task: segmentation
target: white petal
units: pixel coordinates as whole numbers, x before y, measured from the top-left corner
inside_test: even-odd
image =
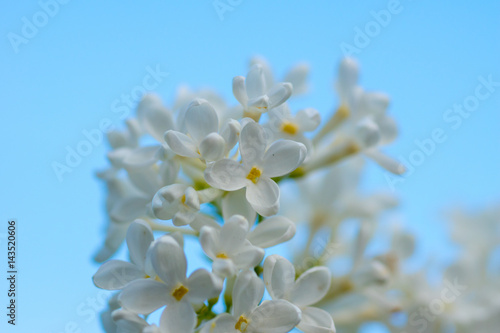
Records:
[[[360,107],[363,109],[366,114],[378,116],[384,115],[388,107],[389,103],[389,98],[387,95],[380,93],[373,93],[369,92],[371,93],[366,93],[362,94],[361,103]]]
[[[279,187],[272,179],[266,178],[261,177],[256,184],[251,183],[247,186],[246,193],[246,197],[248,201],[252,206],[256,212],[263,216],[269,216],[277,214],[279,207],[279,198],[280,196]]]
[[[214,108],[206,100],[202,99],[195,99],[190,105],[186,113],[186,127],[188,132],[195,141],[199,143],[209,134],[214,132],[218,132],[218,117],[216,112]]]
[[[160,326],[161,332],[168,333],[177,333],[184,332],[189,333],[193,332],[197,321],[197,317],[195,312],[189,302],[183,300],[179,302],[174,302],[168,305],[165,310],[164,310],[160,319]]]
[[[129,254],[132,262],[140,268],[144,268],[144,264],[146,259],[146,254],[151,244],[154,240],[154,236],[150,226],[145,221],[141,220],[135,220],[129,227],[127,233],[126,240],[129,251]]]
[[[190,223],[190,227],[194,229],[195,230],[200,231],[204,226],[208,226],[218,230],[220,229],[220,226],[213,218],[203,214],[197,214],[194,220]]]
[[[235,328],[237,321],[233,316],[227,313],[223,313],[218,315],[215,319],[206,323],[201,330],[200,333],[240,333]]]
[[[181,132],[173,131],[172,130],[165,133],[165,140],[170,148],[178,155],[188,157],[192,157],[194,158],[199,157],[196,144],[191,138]]]
[[[234,215],[239,214],[245,217],[249,223],[249,225],[253,225],[255,221],[256,217],[256,212],[248,202],[246,199],[245,189],[240,189],[240,190],[229,192],[222,198],[222,207],[223,217],[225,220],[229,218]]]
[[[242,165],[235,161],[228,159],[223,159],[212,164],[207,167],[205,171],[205,179],[208,184],[216,188],[228,191],[234,191],[243,188],[247,184],[246,173]]]
[[[266,248],[288,241],[295,235],[296,227],[294,223],[285,217],[281,216],[276,216],[266,219],[258,224],[254,230],[252,230],[248,236],[248,240],[254,245],[262,248]]]
[[[158,177],[158,173],[152,166],[147,167],[139,169],[127,169],[128,178],[135,187],[140,190],[146,194],[151,195],[155,193],[162,184]]]
[[[231,277],[235,275],[238,269],[236,267],[231,259],[221,259],[217,258],[213,261],[212,266],[212,271],[222,277]]]
[[[360,143],[363,148],[370,148],[375,146],[379,143],[381,136],[380,131],[376,123],[372,119],[367,117],[362,120],[356,125],[354,133],[356,140]]]
[[[293,95],[303,94],[307,92],[307,77],[309,73],[309,65],[304,63],[295,66],[288,72],[283,81],[286,82],[290,82],[293,86]]]
[[[191,209],[186,209],[188,210],[180,210],[176,213],[172,219],[173,224],[176,226],[182,226],[189,225],[195,218],[198,212]]]
[[[406,172],[406,168],[403,164],[396,160],[384,154],[376,149],[365,150],[364,154],[373,160],[379,165],[388,171],[392,173],[397,175],[401,175]]]
[[[118,290],[122,288],[132,281],[139,279],[144,278],[144,272],[138,267],[131,263],[119,260],[110,260],[101,265],[100,267],[93,277],[93,281],[97,287],[108,290]]]
[[[155,145],[153,146],[148,146],[140,147],[130,151],[130,153],[124,158],[123,163],[124,167],[128,169],[137,169],[144,168],[150,166],[154,164],[158,161],[158,153],[162,146]]]
[[[336,331],[332,317],[329,313],[322,309],[317,308],[313,307],[302,308],[302,319],[297,327],[305,333],[335,333]]]
[[[220,248],[227,252],[226,254],[232,253],[237,249],[242,246],[248,232],[249,226],[248,222],[243,216],[239,215],[235,215],[225,222],[220,231]]]
[[[134,312],[144,314],[148,314],[165,305],[169,301],[168,294],[169,291],[166,285],[160,282],[149,279],[140,279],[132,282],[126,286],[120,294],[119,299],[120,304],[125,308]]]
[[[174,215],[178,212],[180,203],[179,199],[180,199],[186,190],[187,186],[183,184],[174,184],[163,187],[159,190],[155,195],[152,201],[152,207],[154,215],[159,219],[164,220],[168,220],[174,217]]]
[[[321,117],[319,113],[316,109],[311,108],[307,108],[301,110],[296,113],[295,120],[297,124],[299,124],[301,131],[306,132],[314,131],[319,125],[321,121]]]
[[[150,95],[145,95],[139,104],[137,110],[137,117],[142,127],[159,142],[163,142],[163,136],[166,131],[174,128],[172,115],[170,111],[163,106],[160,99],[156,95],[148,94]]]
[[[325,267],[313,267],[302,274],[297,280],[290,294],[290,301],[300,307],[311,305],[321,300],[329,290],[331,281],[331,275],[329,270]]]
[[[199,238],[200,243],[204,251],[211,259],[215,260],[220,248],[220,242],[219,231],[211,227],[205,226],[201,228]]]
[[[215,132],[211,133],[202,140],[199,146],[199,150],[201,155],[205,160],[210,161],[215,161],[219,160],[223,157],[226,150],[226,142],[222,136]]]
[[[142,329],[148,326],[148,323],[144,319],[133,312],[123,309],[118,309],[112,312],[112,318],[118,328],[118,332],[142,332]]]
[[[249,328],[252,332],[267,333],[288,332],[298,324],[301,318],[301,312],[296,306],[284,300],[264,301],[249,317]]]
[[[245,107],[247,106],[248,98],[246,91],[245,80],[246,79],[242,76],[237,76],[233,78],[232,85],[233,94],[240,104]]]
[[[358,79],[358,65],[356,61],[351,58],[346,58],[341,61],[339,68],[338,79],[336,87],[341,97],[344,101],[347,98],[354,86],[356,86]]]
[[[150,202],[150,198],[139,196],[141,197],[132,197],[121,200],[116,203],[112,208],[109,214],[112,219],[116,221],[123,222],[129,222],[139,217],[146,215],[147,206]]]
[[[268,92],[269,102],[269,109],[271,109],[278,106],[282,104],[291,96],[293,89],[292,84],[291,84],[287,82],[283,83],[280,83],[276,85]]]
[[[266,94],[267,90],[266,84],[266,80],[262,66],[263,65],[257,64],[251,67],[248,73],[245,81],[247,94],[248,98],[252,99]]]
[[[247,269],[256,267],[262,260],[264,256],[265,252],[264,250],[258,247],[254,246],[247,240],[246,240],[243,246],[240,247],[235,253],[231,255],[232,260],[237,267],[241,269]]]
[[[187,296],[190,302],[195,303],[201,303],[206,300],[213,298],[218,297],[222,290],[223,284],[223,280],[212,274],[206,270],[201,268],[194,271],[190,276],[187,281],[187,287],[189,290]]]
[[[224,139],[226,143],[226,151],[230,150],[238,143],[239,137],[241,130],[241,124],[237,121],[233,119],[229,119],[224,125],[221,131],[221,134]]]
[[[306,156],[307,152],[305,145],[291,140],[280,140],[273,143],[266,152],[263,158],[262,166],[263,168],[263,174],[269,177],[277,177],[282,176],[291,172],[301,165]]]
[[[288,292],[293,288],[295,281],[295,270],[293,264],[286,259],[278,255],[274,254],[266,258],[264,265],[263,279],[267,289],[273,300],[274,299],[281,299],[285,298]]]
[[[232,297],[233,301],[233,315],[237,318],[243,314],[247,315],[256,308],[263,296],[265,287],[261,279],[257,276],[255,272],[248,270],[240,273],[236,279],[233,289]]]
[[[174,285],[185,282],[187,265],[185,254],[183,250],[179,245],[175,239],[167,235],[156,240],[153,246],[151,254],[151,258],[154,270],[160,278],[161,280],[170,285]]]
[[[261,161],[267,146],[267,141],[265,133],[263,128],[257,123],[253,122],[248,122],[243,128],[241,132],[240,139],[240,151],[242,158],[244,164],[249,166],[258,165]]]

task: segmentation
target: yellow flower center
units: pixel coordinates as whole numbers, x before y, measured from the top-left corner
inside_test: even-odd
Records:
[[[255,184],[258,182],[260,175],[261,177],[262,171],[256,167],[253,167],[248,174],[246,178],[250,180]]]
[[[299,128],[298,125],[288,121],[286,121],[282,124],[281,129],[282,131],[290,135],[294,135],[298,132]]]
[[[216,255],[216,258],[224,259],[228,259],[230,257],[226,256],[228,255],[224,253],[220,253]]]
[[[175,289],[172,293],[172,296],[178,301],[180,301],[185,295],[189,290],[189,289],[182,285],[179,286],[179,287]]]
[[[242,316],[240,316],[235,326],[235,329],[239,330],[241,332],[245,332],[248,326],[248,321],[246,317]]]

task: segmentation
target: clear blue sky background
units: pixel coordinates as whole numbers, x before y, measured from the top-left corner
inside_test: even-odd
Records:
[[[248,60],[254,54],[265,55],[281,77],[293,63],[304,60],[311,64],[311,95],[296,102],[300,106],[314,106],[327,115],[337,101],[331,89],[337,65],[342,56],[340,45],[344,42],[355,46],[355,27],[362,29],[374,19],[369,12],[387,9],[389,1],[242,1],[220,19],[210,0],[190,1],[127,1],[93,4],[73,0],[65,4],[16,49],[9,40],[9,32],[22,36],[23,17],[33,23],[33,16],[43,24],[40,5],[37,1],[12,2],[2,1],[3,9],[0,13],[0,31],[1,115],[0,234],[5,232],[7,218],[16,217],[19,224],[19,324],[14,330],[6,325],[4,311],[0,311],[0,332],[72,332],[72,325],[84,332],[96,332],[100,328],[87,299],[100,295],[90,280],[97,267],[90,258],[102,240],[104,193],[93,172],[106,165],[106,144],[98,144],[60,183],[50,166],[53,161],[64,162],[67,146],[74,148],[85,138],[82,131],[97,128],[104,117],[119,125],[121,121],[110,105],[143,81],[149,67],[159,66],[170,75],[154,90],[170,102],[177,86],[185,82],[195,87],[212,86],[234,103],[231,93],[231,77],[245,74]],[[388,92],[392,99],[390,110],[401,127],[400,139],[387,152],[407,158],[417,147],[414,141],[429,138],[434,129],[442,127],[447,137],[414,173],[395,187],[403,203],[400,210],[408,223],[424,239],[427,250],[437,255],[446,252],[443,243],[442,209],[455,204],[475,208],[499,200],[500,86],[456,130],[443,120],[444,111],[474,94],[479,75],[500,81],[499,59],[500,3],[493,1],[458,1],[445,3],[428,0],[401,0],[399,13],[355,55],[361,65],[363,87]],[[382,169],[372,166],[367,175],[367,186],[390,190]],[[0,253],[0,281],[4,280],[6,249],[2,238]],[[0,282],[0,308],[4,309],[6,284]]]

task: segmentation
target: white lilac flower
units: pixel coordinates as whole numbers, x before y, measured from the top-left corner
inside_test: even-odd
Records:
[[[209,165],[205,171],[205,180],[213,187],[227,191],[235,191],[246,187],[246,198],[256,212],[264,216],[268,216],[276,214],[279,208],[279,186],[270,178],[283,176],[291,172],[301,165],[305,158],[307,152],[304,145],[290,140],[280,140],[272,143],[268,148],[264,130],[258,123],[248,122],[241,131],[239,147],[241,158],[241,164],[231,159],[223,159]]]
[[[232,295],[232,309],[231,314],[226,313],[219,315],[212,321],[205,324],[200,333],[258,333],[262,332],[271,333],[284,333],[288,332],[298,324],[301,318],[301,313],[299,309],[288,301],[282,300],[277,300],[265,301],[259,305],[264,293],[264,284],[260,278],[252,271],[243,271],[238,276],[234,284]]]
[[[237,141],[236,139],[239,128],[236,121],[230,121],[219,135],[219,122],[217,114],[214,108],[205,100],[199,99],[195,99],[189,106],[186,112],[185,119],[185,125],[188,135],[177,131],[172,130],[165,132],[165,139],[168,145],[177,155],[194,158],[201,158],[207,161],[216,161],[220,159],[229,152]]]
[[[293,92],[292,96],[306,93],[308,89],[307,82],[307,77],[310,71],[308,63],[298,63],[291,68],[286,74],[282,81],[291,83],[293,87]],[[273,74],[270,66],[264,58],[259,56],[256,56],[251,59],[250,63],[250,67],[259,64],[262,68],[266,81],[266,85],[270,87],[274,86],[275,82]]]
[[[341,104],[339,112],[345,115],[345,119],[339,131],[352,138],[360,145],[366,155],[385,168],[389,171],[399,174],[404,172],[404,167],[396,161],[381,153],[378,149],[379,146],[388,144],[396,138],[398,133],[396,125],[393,119],[386,114],[386,110],[389,104],[389,99],[385,94],[373,92],[367,92],[357,85],[358,77],[358,65],[353,59],[347,58],[340,63],[339,72],[336,88],[339,95]]]
[[[202,247],[205,252],[213,261],[213,271],[223,276],[231,276],[235,274],[238,269],[247,269],[256,267],[262,260],[264,256],[264,249],[281,243],[287,241],[293,237],[295,233],[295,225],[289,220],[283,217],[276,216],[266,219],[259,223],[255,229],[249,231],[250,227],[248,221],[242,216],[236,215],[228,219],[221,228],[218,228],[206,226],[201,228],[200,235],[200,242]]]
[[[186,277],[187,264],[184,251],[173,237],[167,235],[162,237],[155,242],[151,249],[151,263],[160,281],[149,279],[142,279],[131,282],[122,290],[119,299],[124,308],[140,314],[148,314],[163,306],[167,305],[161,316],[160,323],[160,328],[163,333],[191,332],[195,327],[198,320],[192,304],[197,304],[219,295],[222,289],[222,280],[204,269],[195,270],[190,276]]]
[[[151,266],[146,264],[146,254],[154,238],[151,228],[147,223],[141,220],[137,220],[132,223],[128,229],[126,239],[130,257],[130,262],[119,260],[110,260],[101,265],[93,278],[95,285],[103,289],[112,290],[121,289],[134,280],[146,278],[153,274],[150,269]]]
[[[154,197],[152,202],[152,206],[154,214],[158,219],[164,220],[168,220],[172,219],[173,225],[180,226],[190,224],[194,219],[200,208],[200,200],[197,192],[192,187],[182,184],[172,184],[159,190]]]
[[[285,299],[300,308],[302,313],[302,319],[297,327],[305,333],[329,332],[334,333],[335,329],[333,319],[329,313],[321,309],[310,306],[322,300],[330,288],[331,278],[330,271],[325,267],[314,267],[306,271],[295,281],[296,276],[294,266],[286,259],[278,255],[272,255],[267,257],[264,263],[264,283],[272,299]]]
[[[240,76],[233,77],[233,93],[235,97],[242,106],[244,110],[244,114],[253,118],[258,117],[265,112],[284,103],[291,95],[293,89],[291,84],[287,82],[283,83],[278,83],[273,86],[268,86],[263,66],[260,64],[255,64],[250,69],[246,77]]]
[[[287,139],[303,143],[307,149],[307,156],[309,157],[313,152],[313,146],[311,140],[304,135],[305,132],[313,132],[319,125],[321,120],[319,112],[317,110],[310,108],[299,110],[294,117],[291,113],[289,107],[286,102],[268,112],[269,120],[265,127],[271,131],[273,139]],[[307,163],[307,158],[305,162]]]
[[[116,333],[162,333],[160,329],[155,325],[150,325],[145,319],[133,312],[126,309],[118,309],[112,312],[112,318],[116,326]]]

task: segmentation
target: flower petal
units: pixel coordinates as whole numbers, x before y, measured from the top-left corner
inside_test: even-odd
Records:
[[[248,221],[244,217],[240,215],[235,215],[225,222],[220,231],[220,238],[219,240],[221,249],[227,252],[226,254],[232,253],[240,247],[241,247],[246,239],[249,227]]]
[[[196,142],[199,143],[209,134],[214,132],[218,132],[218,118],[217,114],[215,110],[209,102],[203,99],[196,99],[192,101],[188,108],[186,112],[186,119],[185,119],[187,131]]]
[[[261,177],[256,184],[252,183],[247,186],[246,193],[246,197],[248,201],[252,206],[256,212],[263,216],[269,216],[277,214],[279,207],[279,196],[280,198],[279,186],[272,180],[268,178],[263,178]]]
[[[237,76],[233,78],[232,84],[232,88],[233,94],[234,96],[243,107],[247,107],[248,97],[246,92],[245,79],[243,76]]]
[[[144,168],[150,166],[154,164],[158,161],[158,154],[162,146],[156,145],[151,146],[147,146],[141,147],[131,150],[123,160],[123,166],[128,169],[139,169]]]
[[[191,138],[184,134],[176,131],[171,130],[165,133],[165,140],[168,145],[177,155],[196,158],[199,157],[197,150],[198,149],[195,142]]]
[[[264,256],[265,252],[264,250],[258,247],[254,246],[247,240],[246,240],[243,246],[240,247],[237,252],[232,254],[231,257],[235,265],[240,269],[247,269],[256,267],[262,260]]]
[[[321,120],[321,116],[317,110],[312,108],[308,108],[297,111],[295,118],[296,123],[300,125],[301,131],[306,132],[314,131],[320,124]]]
[[[284,103],[292,94],[293,88],[291,83],[286,82],[284,83],[279,83],[274,86],[267,94],[269,98],[269,109],[271,109],[280,105]]]
[[[290,293],[290,301],[300,307],[311,305],[321,300],[329,290],[331,281],[331,274],[327,267],[313,267],[302,274],[297,280],[294,287]]]
[[[139,279],[144,278],[144,272],[137,266],[131,263],[119,260],[110,260],[101,265],[100,267],[93,277],[94,284],[100,288],[108,290],[120,290],[132,281]]]
[[[163,281],[169,285],[174,285],[185,282],[187,265],[185,254],[183,250],[179,245],[175,239],[168,235],[165,235],[155,241],[152,249],[151,256],[152,264],[155,271],[162,281]]]
[[[288,292],[293,288],[295,281],[295,270],[293,264],[286,259],[278,255],[274,254],[266,258],[264,265],[263,279],[267,289],[272,299],[281,299],[286,298]]]
[[[240,273],[236,279],[233,289],[232,297],[233,299],[233,315],[237,318],[243,314],[248,315],[256,308],[263,296],[265,287],[264,284],[254,271],[248,270]]]
[[[256,217],[256,212],[248,202],[246,199],[245,189],[241,189],[239,190],[227,193],[222,199],[222,207],[223,217],[225,220],[229,218],[234,215],[239,214],[245,217],[249,223],[249,225],[253,225],[255,221]]]
[[[252,166],[256,164],[260,164],[266,148],[267,146],[267,142],[265,132],[263,128],[257,123],[253,122],[248,122],[243,128],[241,132],[240,139],[240,151],[242,158],[242,160],[245,165]]]
[[[263,158],[263,174],[270,178],[282,176],[291,172],[301,165],[306,156],[307,152],[305,145],[291,140],[280,140],[273,143],[266,152]]]
[[[207,226],[201,227],[199,238],[200,243],[204,251],[211,259],[215,260],[219,250],[220,246],[220,242],[219,231],[214,228]]]
[[[129,227],[127,233],[126,240],[131,260],[134,264],[143,269],[146,258],[146,254],[151,244],[154,240],[154,236],[151,228],[145,221],[137,219]]]
[[[242,165],[234,160],[227,159],[223,159],[212,164],[207,167],[204,174],[206,180],[208,184],[216,188],[228,191],[233,191],[238,190],[242,188],[247,184],[246,173]]]
[[[201,329],[200,333],[239,333],[235,328],[237,321],[233,316],[227,313],[223,313],[218,315],[215,319],[206,323]]]
[[[190,276],[187,281],[188,294],[186,295],[191,303],[201,303],[208,299],[214,298],[218,296],[222,290],[223,284],[223,280],[219,278],[213,274],[204,269],[201,268],[194,271]]]
[[[134,312],[142,314],[148,314],[167,304],[169,302],[168,293],[169,291],[167,286],[163,283],[149,279],[142,279],[131,282],[123,289],[119,296],[119,301],[123,307]]]
[[[276,216],[264,220],[256,226],[254,230],[252,230],[248,236],[248,240],[254,245],[262,248],[266,248],[288,241],[295,235],[296,227],[294,223],[285,217],[281,216]]]
[[[249,318],[249,329],[254,332],[265,333],[288,332],[296,326],[301,320],[301,310],[287,301],[283,300],[264,301],[255,311],[253,311]]]
[[[263,68],[261,64],[254,64],[250,69],[246,77],[246,82],[245,80],[247,94],[248,98],[252,99],[266,94],[267,90],[266,84],[266,80]]]
[[[308,88],[307,85],[307,77],[309,73],[309,65],[305,63],[301,63],[293,67],[286,75],[283,81],[292,83],[293,89],[293,95],[297,95],[301,94],[306,93]]]
[[[179,302],[174,302],[171,304],[169,304],[163,312],[160,319],[160,326],[161,332],[168,333],[177,333],[184,332],[188,333],[193,332],[196,325],[197,319],[196,313],[192,307],[188,302],[183,300]]]
[[[219,160],[223,157],[226,150],[226,142],[222,136],[214,132],[209,134],[203,139],[199,145],[199,150],[201,155],[205,160],[210,161],[215,161]]]
[[[162,105],[160,98],[152,94],[148,94],[143,97],[137,108],[137,117],[139,122],[144,129],[159,142],[163,142],[163,136],[166,131],[174,128],[173,118],[171,112]]]
[[[314,307],[301,308],[302,312],[302,319],[296,328],[298,328],[305,333],[335,333],[336,329],[331,315],[327,312],[325,310]]]

